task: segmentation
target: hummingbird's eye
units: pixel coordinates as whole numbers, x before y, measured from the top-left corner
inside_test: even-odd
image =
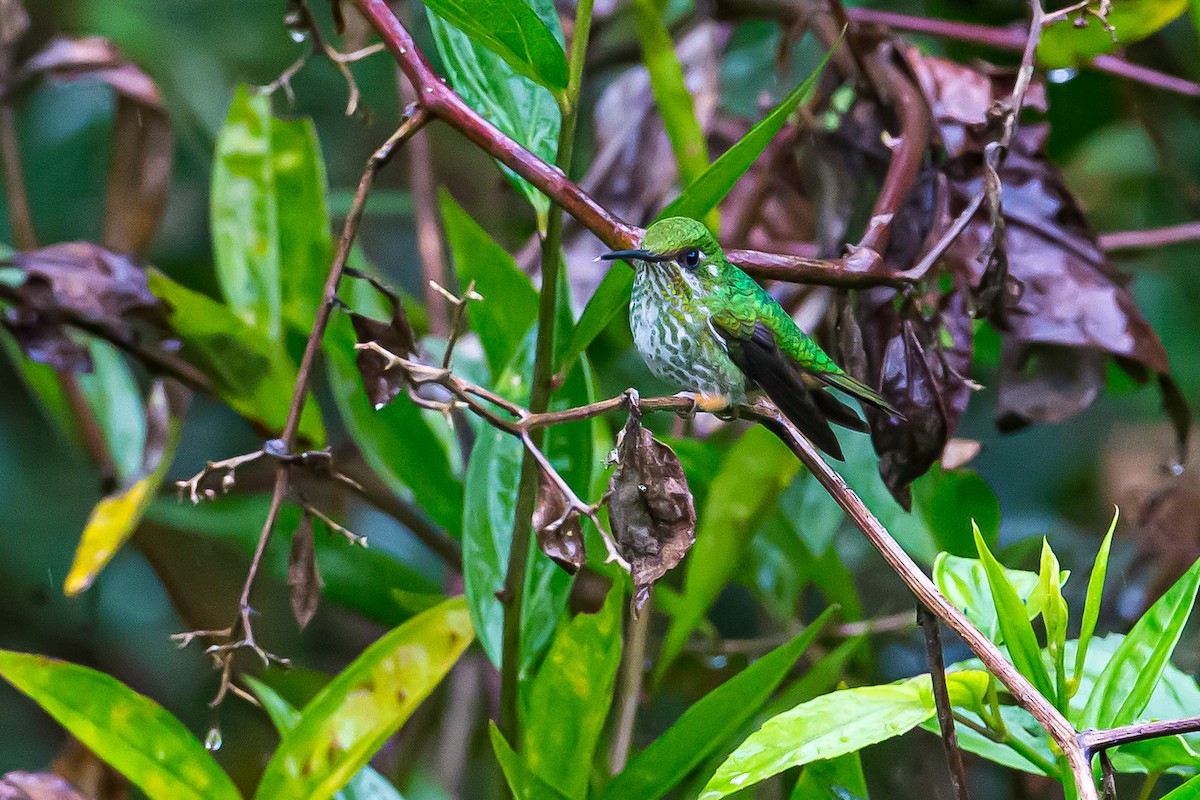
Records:
[[[699,265],[702,253],[697,249],[692,249],[685,252],[681,258],[681,262],[687,269],[693,269]]]

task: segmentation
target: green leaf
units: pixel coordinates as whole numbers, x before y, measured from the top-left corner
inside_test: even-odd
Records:
[[[394,786],[369,765],[363,767],[350,781],[344,789],[334,794],[334,800],[403,800],[402,796]],[[300,713],[272,688],[251,676],[244,676],[243,680],[247,682],[279,733],[293,729],[300,722]]]
[[[241,800],[236,787],[200,743],[177,718],[148,698],[137,693],[114,678],[92,669],[51,658],[0,650],[0,676],[32,699],[77,739],[151,798],[177,798],[181,800]]]
[[[493,375],[498,375],[509,363],[537,318],[538,293],[529,277],[518,267],[515,259],[502,248],[456,203],[444,188],[439,194],[443,221],[456,273],[463,288],[474,280],[476,291],[483,297],[483,301],[473,301],[468,308],[468,320],[473,330],[478,333]]]
[[[999,501],[986,481],[972,469],[943,470],[940,466],[936,466],[912,485],[915,502],[932,533],[938,549],[961,557],[975,557],[976,550],[971,534],[972,519],[979,526],[989,547],[994,547],[997,541],[1000,521]]]
[[[618,774],[600,796],[600,800],[622,800],[627,797],[651,800],[662,797],[753,716],[769,698],[831,619],[836,610],[827,610],[794,639],[770,652],[688,708],[672,727],[631,760],[624,770]]]
[[[775,505],[780,495],[799,471],[799,464],[786,446],[764,428],[756,426],[749,429],[723,457],[719,471],[712,483],[703,511],[698,515],[699,523],[695,544],[684,563],[683,602],[681,613],[673,618],[664,641],[655,673],[658,680],[682,650],[693,630],[705,617],[711,604],[735,572],[760,521]]]
[[[411,495],[418,505],[440,526],[454,535],[461,533],[463,501],[463,487],[452,466],[446,443],[453,440],[443,419],[434,412],[424,412],[404,395],[378,410],[373,409],[363,388],[362,379],[355,364],[355,334],[348,318],[342,314],[334,314],[325,338],[326,365],[330,375],[330,389],[340,417],[367,463],[392,491],[401,496]],[[366,282],[355,280],[343,287],[341,294],[356,311],[377,319],[386,319],[391,312],[384,307],[377,292]]]
[[[561,120],[558,104],[550,91],[517,72],[498,55],[434,14],[428,14],[428,18],[435,42],[451,84],[469,105],[505,134],[548,163],[555,160]],[[502,170],[533,206],[544,231],[550,202],[541,192],[503,165]],[[531,7],[556,38],[561,35],[557,13],[551,0],[532,0]],[[523,6],[522,0],[508,0]]]
[[[568,70],[565,54],[554,29],[524,0],[424,0],[426,7],[464,33],[473,41],[484,45],[520,74],[532,79],[551,90],[565,90],[568,80]]]
[[[316,557],[323,582],[322,598],[355,611],[380,624],[392,627],[414,616],[414,609],[396,597],[398,590],[426,596],[440,590],[437,576],[402,561],[384,547],[372,545],[367,551],[351,545],[341,537],[315,536]],[[248,558],[254,551],[269,503],[268,495],[230,495],[217,503],[181,504],[173,497],[162,497],[152,504],[146,514],[148,520],[176,531],[185,531],[230,544]],[[287,538],[277,534],[295,531],[300,521],[299,508],[286,503],[280,510],[276,525],[277,535],[271,539],[264,557],[263,572],[281,581],[287,581],[289,553]]]
[[[1076,727],[1081,730],[1114,727],[1132,723],[1146,706],[1168,664],[1192,610],[1200,584],[1200,561],[1197,561],[1138,621],[1113,654],[1107,666],[1099,677]]]
[[[523,449],[518,438],[489,426],[480,432],[472,451],[466,475],[463,526],[464,587],[481,645],[495,665],[500,665],[504,608],[495,593],[503,587],[511,544]],[[548,645],[557,620],[565,608],[572,579],[535,547],[531,547],[522,613],[521,660],[523,674],[532,667]],[[578,491],[590,486],[593,468],[591,428],[584,423],[554,427],[548,434],[544,451],[566,481]],[[510,364],[494,382],[494,388],[510,400],[527,401],[537,328],[531,330]],[[556,394],[550,408],[559,409],[586,404],[593,399],[591,372],[587,360],[580,360]]]
[[[706,138],[696,115],[694,98],[685,83],[684,75],[669,33],[663,21],[660,5],[656,0],[633,0],[635,28],[641,45],[642,61],[648,73],[651,88],[676,160],[683,185],[692,184],[709,165]],[[713,212],[706,221],[713,230],[719,229],[718,217]]]
[[[1054,697],[1054,689],[1042,657],[1025,605],[1005,573],[1004,569],[991,553],[978,528],[973,526],[975,541],[983,565],[998,618],[998,625],[1013,664],[1045,697]]]
[[[268,763],[255,796],[264,800],[323,800],[345,785],[404,722],[451,668],[474,638],[463,598],[454,598],[412,619],[382,637],[323,688],[303,710],[298,725],[284,733],[278,749]]]
[[[608,713],[613,704],[613,688],[622,652],[621,631],[624,591],[620,584],[614,583],[602,608],[596,614],[579,614],[559,629],[535,677],[523,693],[523,757],[531,770],[572,800],[583,800],[587,794],[589,771],[580,766],[591,763]]]
[[[1075,66],[1090,61],[1094,56],[1113,52],[1152,35],[1186,12],[1189,0],[1118,0],[1111,5],[1107,20],[1115,32],[1116,43],[1113,34],[1106,30],[1097,16],[1085,15],[1086,27],[1078,28],[1072,23],[1077,14],[1050,25],[1042,31],[1037,51],[1038,64],[1049,69]]]
[[[983,562],[978,559],[961,557],[940,553],[934,561],[933,578],[939,589],[954,605],[964,612],[970,621],[991,639],[999,643],[1003,641],[1000,632],[999,622]],[[1038,573],[1004,568],[1004,574],[1026,607],[1026,615],[1029,620],[1035,619],[1041,612],[1041,594],[1037,591],[1040,579]],[[1066,573],[1060,573],[1060,580],[1064,582]]]
[[[868,797],[867,788],[860,755],[856,752],[832,759],[812,762],[806,765],[791,794],[792,800],[845,800],[847,795],[864,800]]]
[[[314,124],[310,119],[285,120],[272,117],[270,124],[273,188],[277,210],[283,311],[286,321],[297,330],[306,333],[310,330],[323,295],[323,288],[335,253],[326,196],[328,191],[325,165]]]
[[[60,381],[52,366],[29,360],[7,329],[0,326],[0,346],[31,395],[44,418],[59,432],[63,439],[82,451],[84,445],[83,436]],[[0,244],[0,255],[4,254],[5,248]]]
[[[226,120],[217,138],[210,198],[210,213],[216,274],[229,305],[245,323],[266,332],[270,340],[279,340],[282,332],[281,274],[278,212],[274,190],[270,103],[268,96],[242,85],[237,89]]]
[[[566,796],[536,775],[506,741],[493,721],[489,721],[489,736],[496,756],[511,792],[515,800],[569,800]]]
[[[1040,573],[1038,591],[1042,598],[1042,615],[1046,631],[1047,651],[1054,669],[1057,705],[1065,709],[1068,698],[1066,681],[1065,646],[1069,618],[1067,604],[1061,592],[1059,563],[1047,540],[1043,538],[1043,545],[1040,561]]]
[[[143,460],[146,435],[146,412],[137,380],[121,353],[113,346],[99,339],[93,339],[88,342],[94,368],[91,373],[80,373],[77,378],[103,434],[105,444],[115,463],[121,485],[128,485],[144,474]]]
[[[828,53],[811,75],[692,182],[688,184],[681,194],[658,215],[658,219],[674,216],[704,217],[718,205],[739,179],[755,162],[800,103],[809,97],[829,57]],[[633,271],[614,263],[584,309],[565,355],[564,363],[569,363],[586,349],[628,303],[633,282]]]
[[[167,420],[166,440],[162,442],[157,464],[146,465],[151,471],[129,486],[100,500],[93,509],[86,523],[70,569],[64,583],[64,594],[74,596],[90,587],[100,572],[134,532],[154,499],[173,460],[180,436],[183,421],[170,417],[167,397],[161,383],[155,383],[149,401],[151,412]]]
[[[267,340],[260,331],[239,318],[226,306],[175,282],[151,268],[147,273],[150,291],[170,307],[168,322],[171,329],[183,342],[182,356],[212,380],[218,397],[261,430],[278,435],[285,423],[296,378],[296,369],[280,342]],[[320,446],[324,440],[324,431],[316,404],[309,399],[301,418],[300,436],[309,446]]]
[[[1200,775],[1189,780],[1162,797],[1161,800],[1200,800]]]
[[[929,674],[886,685],[844,689],[814,699],[770,719],[738,747],[720,767],[701,793],[700,800],[718,800],[792,767],[853,753],[865,747],[903,734],[932,717],[935,711]],[[965,694],[973,697],[986,682],[986,673],[961,673],[946,676],[953,702],[961,702]]]
[[[1096,557],[1089,579],[1082,622],[1073,675],[1074,686],[1072,694],[1076,691],[1083,671],[1089,645],[1096,628],[1100,613],[1104,586],[1112,540],[1119,517],[1119,509],[1116,509],[1109,528]]]

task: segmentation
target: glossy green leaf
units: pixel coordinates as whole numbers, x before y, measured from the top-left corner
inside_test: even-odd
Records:
[[[498,375],[509,363],[537,318],[538,293],[529,277],[518,267],[515,259],[494,241],[453,199],[447,191],[443,190],[439,194],[443,222],[456,273],[462,288],[474,280],[476,292],[484,298],[480,301],[473,301],[468,307],[468,323],[479,336],[493,375]]]
[[[463,527],[464,587],[480,642],[495,665],[500,665],[504,608],[495,593],[503,587],[510,550],[523,449],[518,438],[489,426],[480,432],[472,451],[466,474]],[[523,674],[532,667],[548,645],[557,620],[564,611],[571,583],[570,577],[536,548],[531,546],[522,614],[521,661]],[[593,467],[591,429],[586,423],[554,427],[548,434],[545,451],[565,480],[579,492],[590,486]],[[528,396],[536,330],[531,330],[510,364],[494,382],[494,387],[509,399],[524,403]],[[594,398],[587,360],[576,365],[554,397],[551,408],[563,408],[586,404]]]
[[[1072,22],[1079,15],[1071,15],[1065,20],[1049,25],[1042,31],[1037,51],[1039,65],[1048,68],[1071,67],[1089,61],[1096,55],[1110,53],[1152,35],[1186,12],[1189,0],[1117,0],[1111,4],[1107,20],[1115,32],[1115,39],[1095,15],[1085,15],[1086,27],[1078,28]]]
[[[424,412],[403,394],[379,410],[372,409],[355,362],[355,334],[348,318],[340,313],[332,317],[325,339],[326,365],[330,375],[330,389],[340,417],[366,461],[392,491],[402,496],[410,494],[416,502],[439,526],[456,535],[462,530],[463,484],[454,471],[446,445],[451,439],[444,420],[434,412]],[[355,311],[377,319],[386,319],[391,312],[382,304],[376,291],[364,281],[351,281],[342,288],[341,295]]]
[[[1071,693],[1077,690],[1078,682],[1082,673],[1089,645],[1096,628],[1101,608],[1105,580],[1113,536],[1119,517],[1119,510],[1117,508],[1104,539],[1098,551],[1089,579],[1073,675],[1074,688]]]
[[[93,362],[93,372],[78,374],[77,379],[103,435],[105,444],[114,461],[121,485],[127,485],[144,473],[143,460],[147,421],[141,389],[126,360],[115,347],[101,340],[93,339],[87,343]]]
[[[674,44],[663,20],[661,4],[653,0],[632,0],[635,28],[641,46],[642,60],[649,76],[650,86],[674,154],[682,184],[686,186],[698,178],[709,165],[706,138],[696,114],[694,98],[686,86],[683,71],[676,54]],[[714,213],[706,222],[715,230],[720,228]]]
[[[1189,780],[1163,796],[1160,800],[1200,800],[1200,775]]]
[[[548,163],[553,163],[556,154],[561,120],[558,104],[549,90],[519,73],[494,52],[433,13],[428,18],[435,42],[451,84],[469,105],[508,136]],[[543,229],[548,215],[549,201],[542,193],[506,167],[502,167],[503,171],[534,208]],[[532,0],[530,6],[556,39],[561,37],[560,24],[552,0]],[[507,0],[524,6],[525,0]]]
[[[566,56],[554,29],[524,0],[424,0],[425,5],[437,15],[467,35],[473,41],[484,45],[520,74],[532,79],[552,90],[564,90],[568,80]]]
[[[693,181],[687,185],[683,191],[658,217],[683,216],[702,218],[718,205],[739,179],[755,162],[800,103],[809,97],[828,59],[828,54],[810,76]],[[632,270],[614,263],[583,311],[564,358],[568,364],[586,349],[628,303],[633,282]]]
[[[832,759],[811,762],[804,767],[800,777],[793,789],[791,796],[792,800],[846,800],[847,796],[864,800],[868,797],[866,782],[862,767],[861,758],[858,753],[851,753]]]
[[[285,120],[272,117],[270,124],[273,190],[277,207],[281,288],[284,319],[295,329],[305,333],[310,330],[323,294],[323,288],[334,254],[334,247],[326,196],[328,191],[325,165],[314,124],[310,119]]]
[[[394,786],[369,765],[363,767],[350,781],[345,788],[333,795],[334,800],[403,800],[402,796]],[[251,676],[243,677],[253,691],[263,709],[267,713],[275,727],[281,733],[294,728],[300,720],[300,712],[293,707],[271,687]]]
[[[451,668],[474,637],[463,598],[454,598],[412,619],[382,637],[323,688],[303,710],[297,727],[285,732],[278,749],[268,763],[255,796],[264,800],[324,800],[346,784],[405,721]]]
[[[92,669],[51,658],[0,650],[0,676],[36,702],[41,708],[100,758],[122,774],[150,798],[180,800],[241,800],[237,789],[200,742],[178,719],[149,698],[137,693],[114,678]]]
[[[1002,642],[996,609],[988,583],[985,567],[981,559],[965,558],[942,553],[934,561],[933,578],[939,589],[953,604],[965,613],[969,620],[991,639],[998,643]],[[1027,619],[1034,620],[1041,612],[1041,595],[1038,591],[1039,573],[1004,568],[1004,574],[1025,606]],[[1060,573],[1060,582],[1065,581],[1067,573]]]
[[[1000,706],[1001,717],[1013,742],[998,742],[964,725],[956,725],[956,732],[961,749],[1012,769],[1055,778],[1059,777],[1055,763],[1055,758],[1044,730],[1032,715],[1017,706]],[[957,711],[986,729],[987,723],[977,713],[963,708]],[[940,736],[940,726],[935,717],[921,724],[925,730]],[[976,661],[970,661],[974,666],[982,666]]]
[[[1041,596],[1042,615],[1046,631],[1047,653],[1053,666],[1057,704],[1065,708],[1067,697],[1065,653],[1065,645],[1069,620],[1067,604],[1061,592],[1059,563],[1047,540],[1043,538],[1043,545],[1041,553],[1038,591]]]
[[[771,701],[764,710],[768,716],[773,716],[833,690],[844,677],[850,660],[860,653],[868,643],[868,636],[862,635],[844,641],[810,667],[804,675],[781,691],[778,697]]]
[[[903,734],[935,715],[935,709],[929,674],[925,674],[892,684],[845,689],[818,697],[770,719],[738,747],[720,767],[701,793],[700,800],[718,800],[792,767],[853,753],[865,747]],[[952,702],[960,704],[966,699],[975,698],[986,684],[986,674],[981,672],[958,672],[946,676]]]
[[[396,592],[401,590],[424,596],[439,592],[438,577],[400,560],[386,549],[373,543],[367,550],[351,545],[343,538],[320,534],[315,537],[316,556],[323,582],[322,598],[355,611],[380,624],[393,627],[414,615],[412,606],[397,599]],[[198,505],[181,504],[173,497],[161,498],[152,504],[145,515],[148,520],[176,531],[185,531],[225,542],[247,557],[253,553],[269,503],[267,495],[230,495],[218,502]],[[263,573],[286,582],[289,551],[287,536],[299,526],[300,510],[286,503],[279,513],[276,525],[277,536],[272,537],[264,557]]]
[[[969,559],[977,554],[971,532],[972,519],[978,525],[989,547],[995,547],[1000,526],[1000,506],[993,490],[979,474],[969,469],[944,470],[937,465],[912,485],[915,504],[919,510],[933,534],[938,550]]]
[[[668,730],[632,759],[623,771],[617,775],[600,796],[600,800],[622,800],[635,797],[641,800],[654,800],[666,794],[755,714],[771,696],[833,616],[834,609],[828,609],[798,636],[764,656],[690,706]]]
[[[1044,697],[1053,697],[1054,689],[1034,633],[1026,607],[1015,588],[1006,575],[1004,569],[991,553],[978,528],[973,526],[975,540],[998,618],[998,626],[1007,646],[1010,659],[1014,665],[1038,690]]]
[[[1077,725],[1080,730],[1113,727],[1132,723],[1146,706],[1162,675],[1189,619],[1200,585],[1200,561],[1197,561],[1138,621],[1113,654],[1107,666],[1097,680]]]
[[[89,588],[100,572],[134,532],[154,499],[172,462],[179,439],[183,421],[172,418],[168,423],[169,429],[157,464],[147,465],[152,470],[132,484],[100,500],[93,509],[86,523],[63,589],[66,595],[73,596]],[[166,394],[160,383],[156,383],[149,400],[151,407],[158,406],[152,413],[168,415]]]
[[[683,610],[672,619],[662,647],[655,674],[659,679],[683,648],[695,627],[704,619],[713,601],[735,572],[753,534],[764,515],[774,507],[780,495],[799,470],[799,464],[786,446],[764,428],[756,426],[749,429],[724,456],[703,509],[698,515],[699,524],[695,544],[684,563]]]
[[[210,216],[216,274],[229,305],[245,323],[266,332],[270,339],[279,340],[282,330],[282,300],[278,210],[274,190],[270,102],[269,96],[242,85],[238,87],[225,122],[217,139],[210,198]]]
[[[151,291],[169,306],[168,325],[183,343],[182,356],[213,381],[217,396],[263,431],[278,435],[285,423],[296,378],[296,368],[280,343],[265,339],[259,331],[241,319],[226,306],[175,282],[156,270],[151,269],[146,272]],[[316,403],[309,400],[301,417],[300,434],[309,446],[320,446],[324,440],[324,430]]]
[[[523,757],[531,770],[571,800],[585,800],[590,772],[580,766],[591,763],[613,700],[613,688],[622,652],[623,587],[615,584],[600,611],[594,614],[579,614],[559,629],[536,675],[523,693]]]
[[[533,772],[520,756],[510,746],[494,723],[489,720],[489,734],[493,749],[510,790],[515,800],[568,800],[568,798]]]

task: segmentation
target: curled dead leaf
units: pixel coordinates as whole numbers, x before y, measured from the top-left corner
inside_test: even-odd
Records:
[[[570,508],[568,501],[561,491],[541,472],[539,480],[538,499],[533,515],[533,526],[540,550],[572,576],[586,563],[586,553],[580,518],[578,512]]]
[[[358,270],[346,269],[344,273],[351,277],[368,281],[373,287],[385,297],[392,307],[392,318],[385,322],[350,311],[349,315],[359,343],[374,342],[387,351],[399,357],[410,357],[417,353],[416,339],[398,294],[379,280]],[[372,407],[378,410],[384,407],[406,388],[405,370],[398,366],[389,367],[386,359],[378,353],[368,350],[358,350],[356,354],[356,364]]]
[[[292,535],[288,566],[288,584],[290,591],[290,603],[293,614],[301,630],[307,626],[318,610],[323,583],[318,571],[315,555],[314,527],[311,514],[305,511],[297,528]]]
[[[671,448],[655,439],[640,423],[640,415],[634,410],[619,435],[616,453],[617,467],[610,480],[608,490],[609,519],[620,555],[630,564],[634,590],[632,605],[635,612],[644,605],[655,582],[681,561],[695,541],[696,516],[693,498],[680,462]]]

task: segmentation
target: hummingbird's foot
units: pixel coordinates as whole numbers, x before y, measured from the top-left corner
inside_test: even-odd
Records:
[[[713,413],[727,409],[730,405],[730,398],[722,394],[711,394],[701,392],[694,394],[694,403],[696,408],[709,413]]]

